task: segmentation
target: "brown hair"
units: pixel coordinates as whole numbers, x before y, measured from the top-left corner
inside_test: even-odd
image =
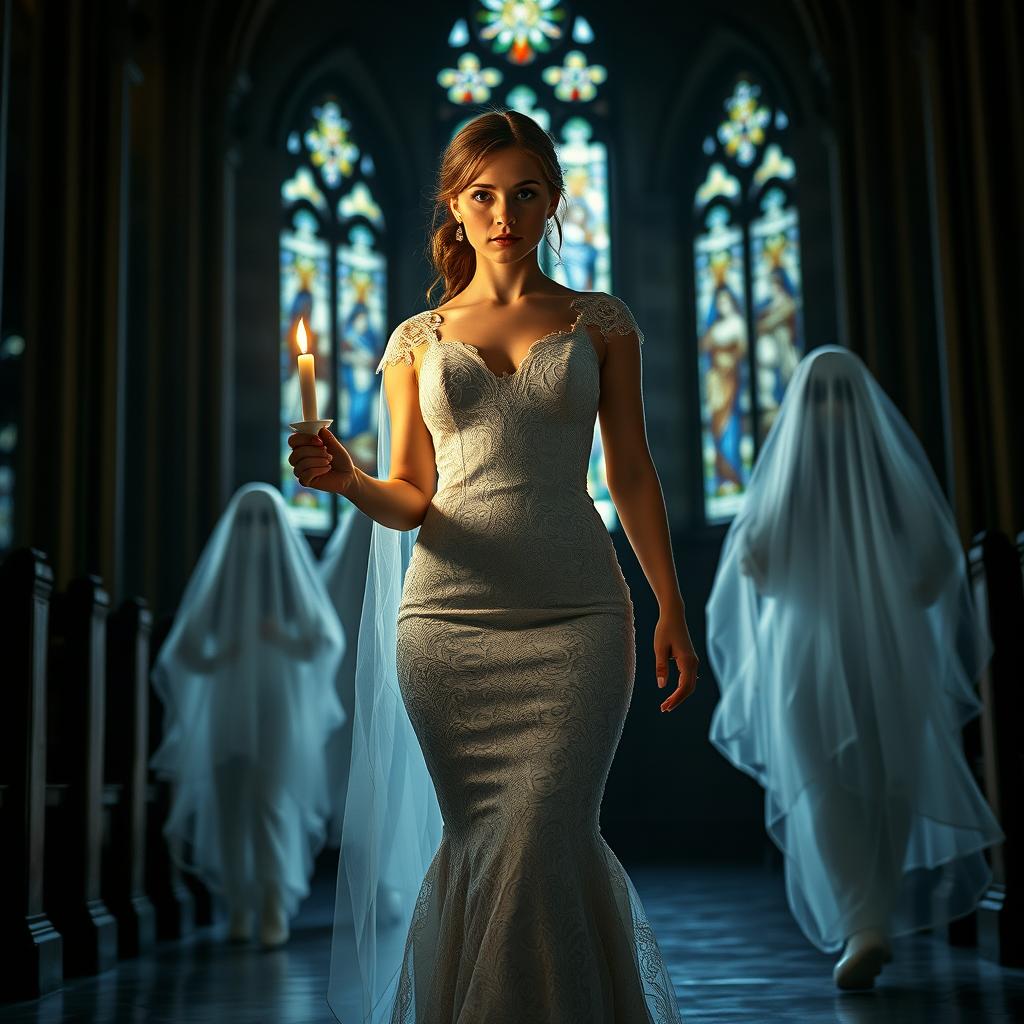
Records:
[[[537,158],[553,198],[556,194],[563,204],[566,200],[564,181],[552,138],[531,118],[514,110],[492,110],[475,117],[458,131],[443,152],[433,195],[433,210],[428,247],[428,255],[437,273],[426,292],[427,304],[432,305],[432,294],[439,285],[444,287],[437,305],[441,305],[463,290],[473,277],[476,265],[475,250],[467,243],[454,240],[458,225],[450,209],[449,201],[467,187],[480,163],[487,157],[501,149],[519,147]],[[553,218],[558,228],[560,250],[562,239],[562,226],[557,211]]]

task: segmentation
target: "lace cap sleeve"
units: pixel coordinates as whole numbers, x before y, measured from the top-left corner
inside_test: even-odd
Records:
[[[641,345],[644,343],[644,336],[626,303],[617,297],[606,293],[595,293],[585,296],[582,304],[584,325],[598,328],[608,341],[608,336],[620,336],[635,333]]]
[[[375,372],[380,374],[385,366],[403,361],[410,365],[413,361],[412,350],[425,341],[432,335],[423,314],[417,314],[400,323],[392,333]]]

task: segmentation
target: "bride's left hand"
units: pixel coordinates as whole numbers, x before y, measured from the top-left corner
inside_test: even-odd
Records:
[[[676,689],[661,705],[662,712],[672,711],[693,693],[696,685],[699,660],[695,653],[686,623],[684,610],[681,605],[678,609],[662,610],[654,634],[654,649],[656,661],[656,672],[659,688],[663,688],[668,684],[670,660],[675,660],[679,673]]]

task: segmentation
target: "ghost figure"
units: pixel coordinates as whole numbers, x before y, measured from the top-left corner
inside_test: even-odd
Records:
[[[269,485],[256,483],[243,486],[233,497],[210,538],[187,585],[173,625],[154,667],[154,685],[165,706],[165,735],[151,762],[158,774],[174,781],[172,804],[164,830],[182,867],[198,875],[210,889],[223,894],[230,913],[229,937],[236,941],[248,940],[257,908],[261,911],[261,938],[265,946],[277,946],[288,939],[289,921],[308,892],[314,857],[324,843],[330,806],[324,752],[330,736],[346,721],[333,684],[345,647],[344,634],[305,541],[289,523],[281,494]]]
[[[981,710],[973,685],[991,654],[991,642],[972,605],[965,562],[953,516],[920,444],[895,406],[855,355],[834,345],[816,349],[798,365],[751,477],[744,501],[728,532],[707,607],[708,654],[722,693],[711,723],[710,738],[723,754],[765,788],[767,831],[785,855],[787,897],[794,916],[809,940],[824,952],[845,949],[833,972],[840,988],[868,988],[891,954],[889,937],[950,920],[971,911],[991,881],[983,849],[1002,840],[1001,831],[970,772],[961,748],[962,726]]]

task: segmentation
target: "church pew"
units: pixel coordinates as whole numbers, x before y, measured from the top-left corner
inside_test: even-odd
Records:
[[[107,622],[105,790],[116,787],[120,799],[110,801],[109,826],[104,847],[101,894],[117,920],[119,956],[123,958],[146,952],[155,943],[155,913],[145,891],[145,875],[148,756],[149,642],[152,618],[144,601],[136,598],[126,600]]]
[[[998,531],[984,531],[973,539],[970,557],[973,587],[978,614],[984,616],[993,642],[994,654],[980,681],[980,695],[984,704],[979,731],[984,792],[1006,835],[1005,842],[992,850],[993,884],[977,909],[978,949],[1004,966],[1024,967],[1024,804],[1021,782],[1024,765],[1024,725],[1021,684],[1024,674],[1024,588],[1018,551],[1006,535]]]
[[[63,939],[45,913],[43,901],[43,854],[45,833],[47,639],[53,575],[44,553],[27,547],[11,553],[0,568],[0,646],[4,660],[0,698],[0,836],[0,877],[3,890],[0,919],[0,949],[4,950],[0,994],[4,998],[27,998],[41,995],[60,987],[63,981]]]
[[[117,958],[117,924],[101,897],[105,715],[105,634],[109,600],[98,577],[88,576],[73,580],[65,592],[55,595],[51,616],[47,738],[47,797],[44,902],[47,912],[64,937],[64,976],[98,973],[115,965]]]
[[[170,807],[171,792],[170,783],[156,778],[147,767],[146,865],[145,870],[148,894],[156,914],[156,930],[158,939],[178,939],[194,931],[196,923],[195,900],[184,883],[181,872],[171,855],[171,848],[162,830]],[[163,705],[150,685],[148,708],[148,756],[152,755],[161,741],[163,728]],[[173,616],[164,616],[156,623],[151,635],[147,681],[151,679],[152,669],[160,648],[173,622]]]

